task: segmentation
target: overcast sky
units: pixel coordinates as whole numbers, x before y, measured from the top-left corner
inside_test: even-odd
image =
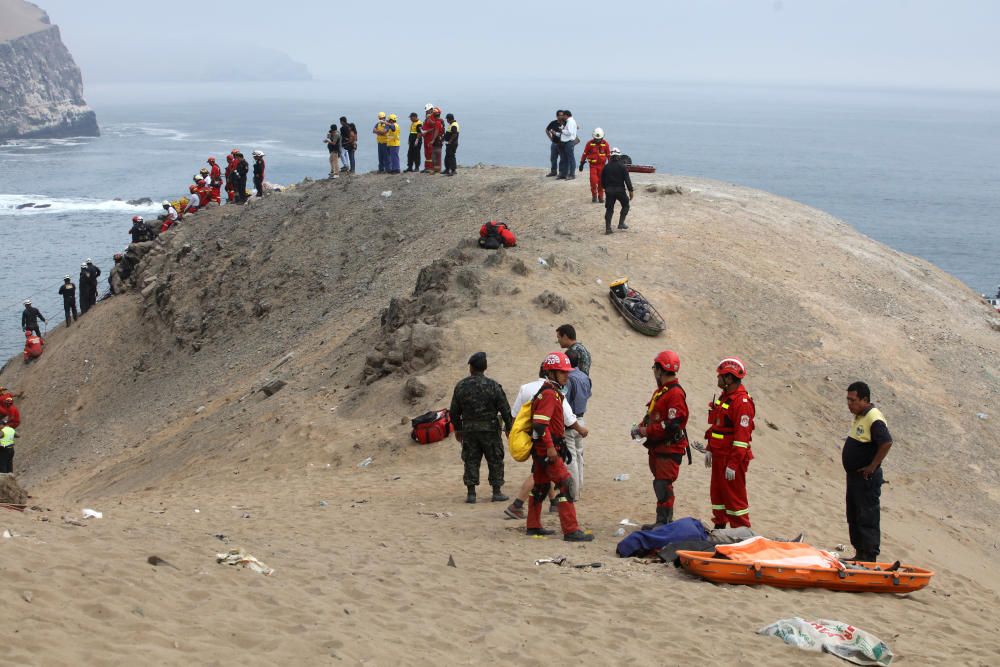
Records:
[[[179,70],[209,67],[221,59],[233,59],[256,43],[282,52],[307,65],[317,79],[396,82],[419,80],[561,79],[565,80],[616,79],[974,89],[1000,90],[1000,3],[993,0],[682,0],[598,2],[590,0],[558,3],[514,0],[499,2],[439,2],[430,13],[425,2],[382,3],[254,0],[176,3],[129,0],[35,0],[62,29],[63,37],[83,70],[86,83],[144,79],[157,62],[173,61]]]

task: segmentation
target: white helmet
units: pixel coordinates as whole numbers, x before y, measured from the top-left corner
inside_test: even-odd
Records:
[[[430,112],[434,107],[435,106],[431,103],[427,103],[426,105],[425,103],[425,110],[426,112]]]
[[[610,155],[613,156],[620,156],[621,152],[620,148],[616,147],[612,147],[610,151]]]
[[[262,151],[258,150],[254,150],[251,155],[256,158],[257,157],[264,157],[264,153]]]
[[[23,303],[23,305],[28,306],[32,303],[30,299],[25,299]]]
[[[86,269],[88,268],[86,263],[81,263],[81,269]]]
[[[171,203],[169,201],[165,200],[162,202],[162,206],[165,208],[170,207],[171,205]]]
[[[93,262],[92,258],[88,258],[85,260],[87,264],[91,264]]]
[[[594,129],[593,133],[593,137],[596,139],[603,139],[605,135],[604,130],[599,127]]]
[[[64,281],[71,281],[71,276],[67,275],[65,276],[64,277]]]

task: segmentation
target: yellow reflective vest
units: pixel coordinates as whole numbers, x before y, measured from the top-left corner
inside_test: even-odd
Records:
[[[374,127],[374,132],[376,133],[377,143],[382,144],[387,144],[387,135],[379,132],[384,132],[386,128],[386,123],[383,121],[378,121]]]
[[[0,447],[6,448],[13,446],[16,433],[15,429],[9,426],[4,426],[0,432]]]
[[[388,128],[388,132],[386,136],[386,144],[391,147],[396,147],[400,146],[400,128],[398,122],[387,126]]]

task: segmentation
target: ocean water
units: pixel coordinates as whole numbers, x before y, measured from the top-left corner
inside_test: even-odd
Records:
[[[267,180],[280,184],[325,177],[328,167],[323,137],[330,123],[346,114],[360,129],[359,172],[376,167],[374,140],[369,133],[377,111],[396,112],[402,119],[429,101],[455,113],[463,128],[458,162],[548,167],[548,143],[542,131],[558,107],[571,109],[585,133],[601,125],[610,141],[639,162],[657,165],[658,171],[706,177],[764,189],[825,210],[889,246],[933,262],[979,292],[994,293],[1000,273],[1000,95],[929,91],[887,91],[601,82],[586,86],[555,82],[510,82],[481,86],[457,84],[445,94],[430,94],[411,84],[392,85],[390,93],[370,85],[322,83],[91,86],[86,93],[104,133],[100,138],[26,141],[0,146],[0,243],[5,255],[0,281],[0,357],[19,352],[23,339],[19,328],[22,299],[29,297],[54,324],[62,320],[62,309],[57,290],[65,273],[77,279],[80,262],[91,257],[105,272],[112,264],[111,255],[127,246],[131,215],[156,216],[160,206],[131,207],[122,200],[149,197],[155,201],[181,196],[209,154],[221,159],[233,147],[267,153]]]

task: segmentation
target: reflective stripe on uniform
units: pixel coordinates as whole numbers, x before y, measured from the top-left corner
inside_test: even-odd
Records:
[[[746,448],[748,448],[748,443],[737,441],[733,441],[732,445],[735,447]]]
[[[726,510],[726,514],[733,516],[743,516],[749,514],[749,508],[746,509],[733,511],[734,510]]]
[[[542,421],[550,421],[551,417],[541,414],[537,414],[539,415],[534,415],[532,416],[533,420]]]
[[[726,509],[724,505],[713,505],[711,506],[712,510],[718,510],[722,511]]]
[[[713,432],[711,435],[712,438],[719,439],[725,439],[725,436],[721,434],[715,433]]]
[[[721,407],[724,409],[728,409],[730,406],[730,404],[726,403],[721,403]]]

